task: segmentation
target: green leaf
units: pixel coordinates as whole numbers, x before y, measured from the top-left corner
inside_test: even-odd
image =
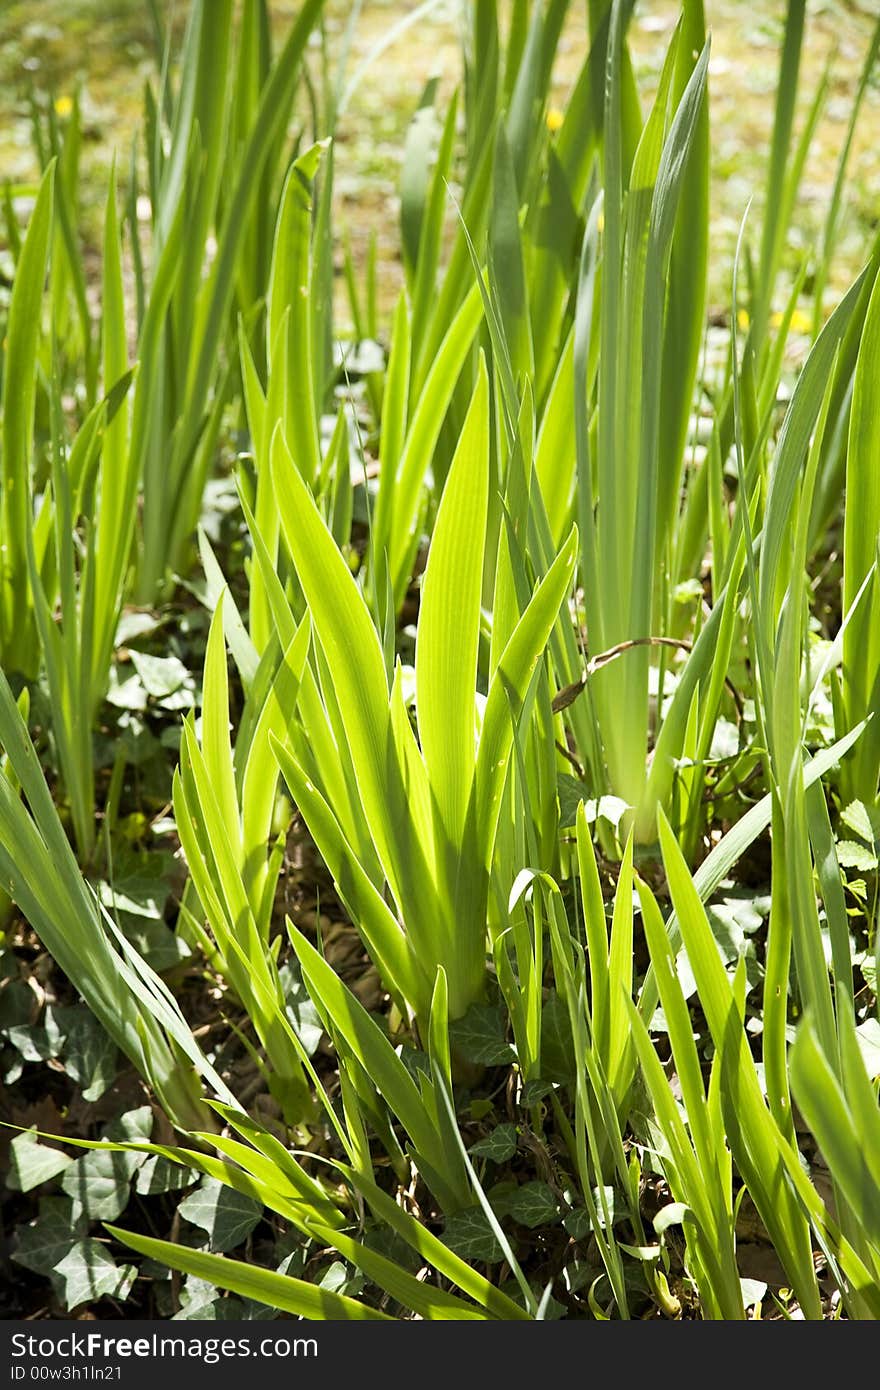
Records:
[[[506,1123],[498,1126],[483,1138],[477,1141],[469,1147],[469,1153],[474,1156],[485,1157],[498,1164],[504,1163],[514,1156],[517,1146],[517,1131],[515,1125]]]
[[[547,1183],[537,1180],[532,1180],[518,1186],[501,1201],[494,1204],[500,1215],[507,1215],[519,1223],[532,1229],[555,1222],[559,1215],[559,1202]]]
[[[841,867],[854,868],[861,871],[868,872],[876,870],[878,862],[876,854],[864,845],[852,840],[842,840],[837,843],[837,860]]]
[[[171,1161],[161,1155],[153,1155],[148,1157],[137,1173],[134,1190],[140,1195],[154,1195],[172,1191],[177,1191],[187,1187],[192,1183],[196,1175],[195,1170],[189,1169]]]
[[[868,844],[873,844],[875,840],[875,832],[869,812],[863,802],[855,800],[849,803],[847,807],[841,811],[840,821]]]
[[[138,1252],[245,1297],[252,1298],[275,1308],[301,1317],[318,1320],[357,1319],[389,1320],[385,1315],[351,1299],[297,1279],[202,1251],[190,1250],[170,1242],[154,1239],[108,1226],[109,1233]]]
[[[519,1101],[520,1108],[530,1109],[538,1104],[555,1089],[551,1081],[541,1078],[524,1083]]]
[[[132,649],[130,655],[138,675],[148,695],[159,700],[164,699],[184,689],[191,691],[193,687],[193,680],[186,666],[176,657],[160,657],[140,652]],[[194,703],[191,697],[187,703]]]
[[[446,1220],[443,1235],[444,1241],[455,1254],[468,1263],[477,1262],[495,1263],[503,1259],[503,1251],[484,1212],[478,1205],[455,1213]]]
[[[569,1082],[575,1074],[574,1046],[568,1009],[554,989],[543,1004],[541,1018],[541,1070],[544,1077],[551,1082]]]
[[[113,1082],[117,1073],[118,1051],[115,1043],[91,1011],[82,1005],[59,1010],[65,1034],[62,1058],[66,1073],[83,1088],[83,1098],[88,1101],[98,1100]]]
[[[133,1265],[118,1266],[100,1242],[90,1238],[76,1242],[55,1267],[54,1274],[62,1284],[64,1301],[68,1310],[85,1303],[90,1303],[104,1296],[112,1296],[123,1301],[127,1298],[137,1273]]]
[[[461,1019],[456,1020],[450,1024],[450,1038],[455,1051],[466,1061],[481,1065],[498,1066],[514,1061],[516,1057],[515,1049],[507,1042],[505,1035],[505,1018],[503,1009],[489,1005],[473,1004]]]
[[[489,388],[485,360],[481,357],[474,392],[440,503],[423,584],[416,650],[416,683],[419,736],[431,786],[449,840],[453,845],[462,839],[473,785],[475,761],[475,698],[489,479]]]
[[[473,286],[452,321],[434,358],[422,391],[412,411],[410,426],[401,452],[396,475],[381,482],[373,535],[374,554],[388,550],[391,584],[397,606],[402,602],[410,575],[410,565],[417,541],[415,530],[421,489],[428,462],[432,456],[458,379],[482,317],[483,309],[478,286]],[[383,506],[383,491],[389,500]]]
[[[41,1143],[36,1139],[36,1129],[33,1128],[15,1137],[10,1146],[11,1171],[7,1180],[10,1188],[26,1192],[58,1175],[66,1169],[73,1160],[61,1151]]]
[[[261,1218],[263,1210],[259,1203],[212,1178],[205,1178],[198,1189],[179,1204],[178,1210],[183,1217],[207,1232],[211,1249],[220,1252],[230,1250],[241,1244],[253,1230]]]
[[[91,1220],[115,1219],[127,1206],[131,1179],[145,1160],[146,1155],[135,1152],[97,1150],[86,1154],[67,1169],[61,1185],[63,1191],[73,1198],[76,1210],[81,1211]],[[145,1106],[128,1113],[106,1128],[103,1138],[122,1143],[149,1139],[153,1121],[151,1106]]]
[[[7,320],[2,391],[2,455],[0,459],[0,526],[4,539],[0,570],[0,648],[6,668],[31,674],[33,626],[27,615],[29,604],[28,586],[21,579],[27,572],[25,538],[32,524],[30,475],[37,376],[36,361],[42,318],[42,300],[52,225],[55,160],[51,161],[43,177],[18,262]]]
[[[690,1209],[684,1202],[673,1202],[665,1204],[653,1219],[653,1226],[656,1234],[661,1235],[672,1226],[681,1224],[692,1214]]]
[[[856,1027],[857,1040],[868,1075],[875,1086],[880,1076],[880,1021],[876,1018],[870,1018]]]
[[[45,1197],[40,1199],[38,1219],[27,1226],[17,1228],[17,1245],[11,1258],[39,1275],[49,1276],[86,1230],[88,1222],[84,1214],[68,1197]]]

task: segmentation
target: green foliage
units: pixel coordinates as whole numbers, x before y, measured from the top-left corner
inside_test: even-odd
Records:
[[[110,1124],[47,1137],[31,1112],[10,1148],[19,1264],[48,1279],[62,1307],[131,1295],[136,1266],[118,1263],[95,1223],[142,1259],[164,1316],[522,1320],[555,1316],[747,1318],[769,1302],[743,1262],[742,1213],[752,1207],[800,1315],[880,1318],[880,1122],[877,1109],[878,643],[880,248],[824,321],[846,163],[880,44],[876,30],[854,96],[821,250],[787,276],[799,188],[831,75],[822,76],[798,127],[807,6],[787,5],[760,234],[743,219],[719,371],[704,345],[711,228],[708,40],[702,0],[686,0],[644,108],[629,48],[629,0],[588,5],[589,47],[561,108],[550,105],[556,52],[571,20],[567,1],[473,4],[466,13],[463,86],[441,112],[437,81],[424,89],[402,151],[400,213],[402,279],[387,354],[374,343],[335,344],[332,312],[335,126],[362,74],[332,73],[320,0],[307,0],[277,48],[266,0],[192,0],[178,59],[169,36],[138,140],[150,210],[149,248],[140,244],[138,153],[126,186],[114,163],[103,203],[99,321],[93,318],[81,228],[81,113],[32,112],[41,176],[25,232],[6,201],[13,287],[5,310],[0,439],[0,1056],[7,1085],[47,1061],[87,1106],[107,1096],[123,1055],[179,1136],[153,1142],[154,1107],[137,1102]],[[380,335],[375,251],[361,286],[350,254],[344,273],[359,337]],[[133,1195],[184,1221],[182,1240],[145,1234]],[[795,374],[789,350],[803,294],[812,294],[809,347]],[[21,917],[68,981],[52,993]]]

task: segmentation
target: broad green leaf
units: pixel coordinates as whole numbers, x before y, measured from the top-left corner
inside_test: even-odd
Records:
[[[16,1247],[11,1257],[27,1269],[45,1277],[49,1276],[87,1230],[88,1223],[82,1212],[77,1210],[69,1198],[53,1196],[40,1198],[38,1219],[18,1229]]]
[[[26,1192],[57,1176],[67,1168],[73,1160],[63,1152],[40,1143],[36,1137],[35,1129],[31,1129],[18,1135],[10,1144],[10,1174],[8,1180],[9,1187]]]
[[[486,867],[490,866],[513,736],[513,721],[518,720],[533,676],[547,644],[572,580],[577,550],[577,531],[574,527],[561,550],[536,590],[504,650],[490,684],[480,737],[476,771],[476,801],[477,851]]]
[[[127,1298],[137,1273],[133,1265],[118,1266],[102,1244],[96,1239],[89,1238],[75,1243],[57,1264],[53,1272],[53,1279],[61,1282],[65,1306],[69,1310],[82,1304],[91,1304],[106,1296],[112,1297],[124,1302]]]
[[[457,844],[463,834],[475,769],[475,699],[489,474],[489,387],[485,363],[481,358],[475,390],[440,503],[423,584],[416,652],[417,723],[422,751],[441,820],[451,844]]]
[[[497,1239],[487,1218],[479,1206],[472,1206],[454,1214],[446,1220],[443,1233],[443,1240],[457,1256],[468,1263],[496,1263],[502,1259],[504,1254],[502,1247]]]
[[[496,1163],[502,1164],[512,1158],[517,1149],[517,1132],[514,1124],[504,1124],[498,1125],[487,1135],[469,1146],[469,1153],[474,1156],[487,1158]]]
[[[106,1229],[116,1239],[147,1257],[240,1295],[307,1319],[320,1320],[389,1320],[386,1315],[352,1299],[288,1275],[283,1275],[219,1255],[188,1249],[177,1244],[140,1235],[108,1225]]]
[[[228,681],[223,619],[224,594],[221,594],[211,621],[204,663],[201,742],[207,774],[211,782],[229,842],[234,851],[239,851],[241,843],[241,829],[235,785],[229,727]]]
[[[799,1106],[821,1149],[835,1184],[843,1194],[858,1224],[876,1248],[880,1250],[880,1121],[870,1081],[857,1047],[848,1071],[846,1092],[842,1087],[829,1061],[820,1048],[816,1031],[807,1019],[800,1027],[790,1054],[792,1086]]]
[[[225,1252],[238,1246],[250,1235],[262,1216],[262,1208],[260,1204],[214,1179],[204,1178],[198,1188],[178,1205],[178,1211],[184,1218],[207,1232],[211,1250],[218,1252]]]

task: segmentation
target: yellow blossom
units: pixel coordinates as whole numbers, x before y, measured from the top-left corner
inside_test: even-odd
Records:
[[[799,333],[810,333],[812,326],[811,317],[797,308],[792,315],[790,323],[790,330]],[[771,326],[778,329],[782,324],[785,316],[780,312],[775,312],[771,317]]]

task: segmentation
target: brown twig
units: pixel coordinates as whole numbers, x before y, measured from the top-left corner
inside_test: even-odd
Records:
[[[623,641],[590,659],[586,664],[583,674],[578,681],[565,687],[557,693],[552,702],[552,713],[558,713],[571,705],[583,692],[590,678],[602,668],[634,648],[645,646],[666,646],[689,652],[693,652],[693,643],[683,640],[666,637],[650,636]],[[725,677],[725,684],[736,707],[738,723],[742,724],[743,712],[743,704],[738,691],[729,677]]]

